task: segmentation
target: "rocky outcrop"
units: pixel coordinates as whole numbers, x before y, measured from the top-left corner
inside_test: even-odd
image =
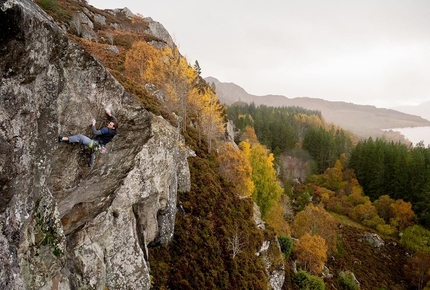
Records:
[[[266,273],[269,279],[268,285],[268,289],[278,290],[282,289],[285,279],[285,267],[282,256],[281,248],[278,241],[275,236],[273,240],[265,240],[262,245],[260,250],[255,254],[261,258],[264,264]],[[258,206],[254,202],[253,219],[257,226],[261,230],[265,230],[265,223],[261,218],[261,214]]]
[[[150,281],[146,246],[151,243],[165,243],[172,239],[176,209],[176,195],[178,190],[189,191],[190,184],[187,157],[193,154],[184,144],[181,135],[162,118],[151,115],[117,82],[101,64],[78,45],[68,39],[51,19],[30,0],[0,0],[0,262],[0,284],[7,289],[116,289],[149,289]],[[93,167],[88,167],[88,151],[82,145],[58,143],[57,136],[80,133],[91,136],[90,123],[94,117],[101,126],[106,121],[104,111],[110,105],[119,122],[119,133],[107,147],[108,154],[99,155]]]
[[[150,17],[145,17],[144,19],[147,23],[148,24],[148,28],[145,33],[147,33],[154,36],[159,39],[160,39],[165,42],[168,46],[172,48],[176,47],[176,44],[174,43],[172,38],[168,32],[161,23],[155,21]],[[162,48],[164,45],[157,42],[158,41],[153,41],[152,44],[158,48]]]

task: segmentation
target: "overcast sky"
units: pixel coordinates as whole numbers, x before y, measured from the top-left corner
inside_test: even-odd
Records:
[[[334,101],[343,101],[380,107],[393,107],[401,105],[416,105],[430,100],[430,0],[337,0],[268,0],[264,1],[250,0],[220,0],[215,2],[192,0],[150,0],[89,0],[89,4],[101,9],[126,8],[159,22],[166,28],[190,63],[199,62],[203,77],[212,76],[223,82],[233,82],[254,95],[278,94],[290,98],[306,96]]]

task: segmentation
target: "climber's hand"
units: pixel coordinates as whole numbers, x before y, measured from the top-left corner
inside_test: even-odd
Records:
[[[94,119],[92,119],[92,126],[95,126],[96,124],[96,120]]]

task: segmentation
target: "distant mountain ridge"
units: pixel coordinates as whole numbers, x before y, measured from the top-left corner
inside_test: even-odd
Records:
[[[253,102],[257,105],[277,106],[296,106],[311,110],[317,110],[321,112],[326,122],[335,124],[360,136],[365,138],[382,136],[384,129],[410,127],[430,126],[430,121],[419,116],[409,114],[392,109],[378,108],[374,106],[366,105],[360,105],[344,102],[334,102],[321,99],[306,97],[288,98],[281,95],[273,95],[257,96],[249,94],[241,87],[233,83],[224,83],[213,77],[206,77],[206,81],[215,85],[218,96],[220,100],[223,104],[230,105],[236,102],[241,101],[247,103]]]
[[[430,101],[428,101],[415,106],[403,106],[395,107],[391,108],[391,109],[406,113],[408,114],[420,116],[428,120],[430,120]]]

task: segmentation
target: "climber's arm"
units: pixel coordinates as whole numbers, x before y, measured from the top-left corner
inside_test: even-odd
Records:
[[[104,127],[99,130],[98,131],[95,125],[95,121],[93,121],[92,129],[92,133],[95,135],[102,135],[103,133],[103,129],[108,129]]]

